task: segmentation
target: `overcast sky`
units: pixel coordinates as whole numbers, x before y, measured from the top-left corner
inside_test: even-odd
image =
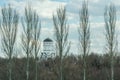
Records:
[[[36,12],[37,12],[41,19],[42,25],[42,29],[41,40],[43,40],[47,37],[53,38],[53,26],[52,15],[56,13],[56,9],[60,7],[58,6],[65,6],[67,11],[68,25],[69,23],[70,29],[69,39],[72,43],[71,52],[77,54],[78,50],[78,44],[77,46],[78,40],[78,35],[77,28],[79,25],[79,12],[81,8],[81,5],[83,0],[29,0],[31,3],[31,5]],[[91,32],[91,52],[100,53],[100,54],[104,53],[105,42],[104,31],[105,33],[104,26],[104,15],[103,17],[105,6],[109,5],[110,3],[114,3],[116,5],[117,11],[117,25],[116,23],[118,37],[118,41],[120,44],[120,0],[88,0],[89,10],[89,16]],[[8,4],[9,3],[18,11],[21,16],[25,15],[24,14],[24,9],[28,0],[0,0],[0,6],[3,7],[3,6]],[[120,49],[120,46],[119,47]]]

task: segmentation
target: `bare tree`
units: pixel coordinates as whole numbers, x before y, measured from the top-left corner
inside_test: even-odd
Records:
[[[64,8],[58,8],[57,11],[57,16],[54,15],[53,18],[54,28],[55,32],[56,44],[56,52],[58,53],[60,60],[59,74],[59,78],[60,80],[64,80],[63,77],[63,58],[69,53],[70,47],[70,42],[68,41],[69,27],[66,22],[67,22],[66,17],[66,9]]]
[[[41,47],[40,42],[40,40],[39,42],[40,38],[41,26],[41,22],[39,21],[39,17],[34,11],[34,13],[33,22],[34,20],[33,25],[34,25],[33,32],[33,40],[34,50],[35,64],[35,80],[38,80],[38,75],[37,77],[38,73],[38,54],[40,50],[40,45]]]
[[[86,80],[86,67],[87,67],[86,63],[86,59],[89,53],[90,45],[90,34],[89,19],[88,6],[88,2],[86,1],[84,1],[82,5],[81,11],[79,15],[80,17],[80,27],[78,28],[79,36],[79,47],[80,45],[79,49],[80,51],[78,52],[82,52],[83,64],[83,80]]]
[[[108,54],[109,52],[110,58],[111,67],[110,65],[111,68],[111,74],[110,72],[111,76],[110,79],[113,80],[114,80],[114,60],[115,54],[117,50],[117,43],[116,28],[116,9],[114,5],[115,4],[112,4],[108,7],[106,7],[104,15],[105,24],[105,28],[106,34],[105,33],[107,45],[106,46],[106,50]]]
[[[30,75],[29,68],[30,64],[29,63],[29,59],[32,53],[34,45],[33,44],[33,40],[32,42],[33,38],[33,28],[35,27],[34,24],[34,13],[31,7],[30,6],[29,4],[25,9],[25,14],[24,19],[22,23],[23,27],[22,40],[22,47],[27,57],[26,66],[26,80],[29,80],[29,73]]]
[[[19,19],[18,13],[9,5],[9,6],[2,8],[2,17],[1,24],[2,38],[2,46],[4,51],[8,58],[8,66],[9,72],[8,70],[9,75],[8,73],[9,77],[9,80],[12,80],[12,59],[15,48],[15,44],[17,32],[18,23]]]

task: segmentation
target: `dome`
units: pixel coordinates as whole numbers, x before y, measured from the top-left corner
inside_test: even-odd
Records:
[[[43,42],[53,42],[52,39],[48,38],[46,38],[46,40],[45,38]]]

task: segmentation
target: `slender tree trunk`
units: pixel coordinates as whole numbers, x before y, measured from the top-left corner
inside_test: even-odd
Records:
[[[84,65],[83,70],[83,80],[86,80],[86,60],[82,61],[84,62],[83,67]]]
[[[60,80],[63,80],[63,65],[62,56],[60,59]]]
[[[26,67],[27,65],[26,70],[26,80],[29,80],[29,54],[27,54],[27,63]]]
[[[113,56],[111,56],[111,80],[114,80],[114,63]]]
[[[35,80],[38,80],[38,69],[37,56],[38,52],[37,51],[37,46],[35,46]]]
[[[8,65],[9,67],[9,80],[12,80],[12,62],[11,64],[12,61],[10,56]]]
[[[38,80],[38,75],[37,77],[38,73],[38,66],[37,59],[36,57],[35,64],[35,80]]]

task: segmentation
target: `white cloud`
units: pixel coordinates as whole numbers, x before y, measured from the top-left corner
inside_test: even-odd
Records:
[[[65,2],[60,2],[47,0],[42,1],[44,0],[33,0],[35,1],[31,0],[29,2],[31,5],[33,9],[35,9],[38,14],[39,15],[44,18],[52,18],[53,13],[55,12],[58,7],[62,5],[63,6],[67,5],[66,4]],[[17,9],[18,12],[19,10],[19,13],[23,15],[24,13],[24,9],[27,5],[27,1],[24,0],[20,1],[13,0],[9,0],[8,3],[10,3],[13,7]]]
[[[95,29],[100,27],[104,28],[104,23],[102,22],[92,22],[91,21],[90,26],[93,30],[94,27]]]
[[[38,1],[37,2],[33,2],[32,4],[34,9],[36,9],[36,10],[40,16],[47,18],[46,17],[48,18],[52,18],[53,13],[54,13],[59,6],[62,5],[64,6],[66,3],[63,2],[59,3],[61,2],[51,1],[48,0],[43,2],[42,3]]]

